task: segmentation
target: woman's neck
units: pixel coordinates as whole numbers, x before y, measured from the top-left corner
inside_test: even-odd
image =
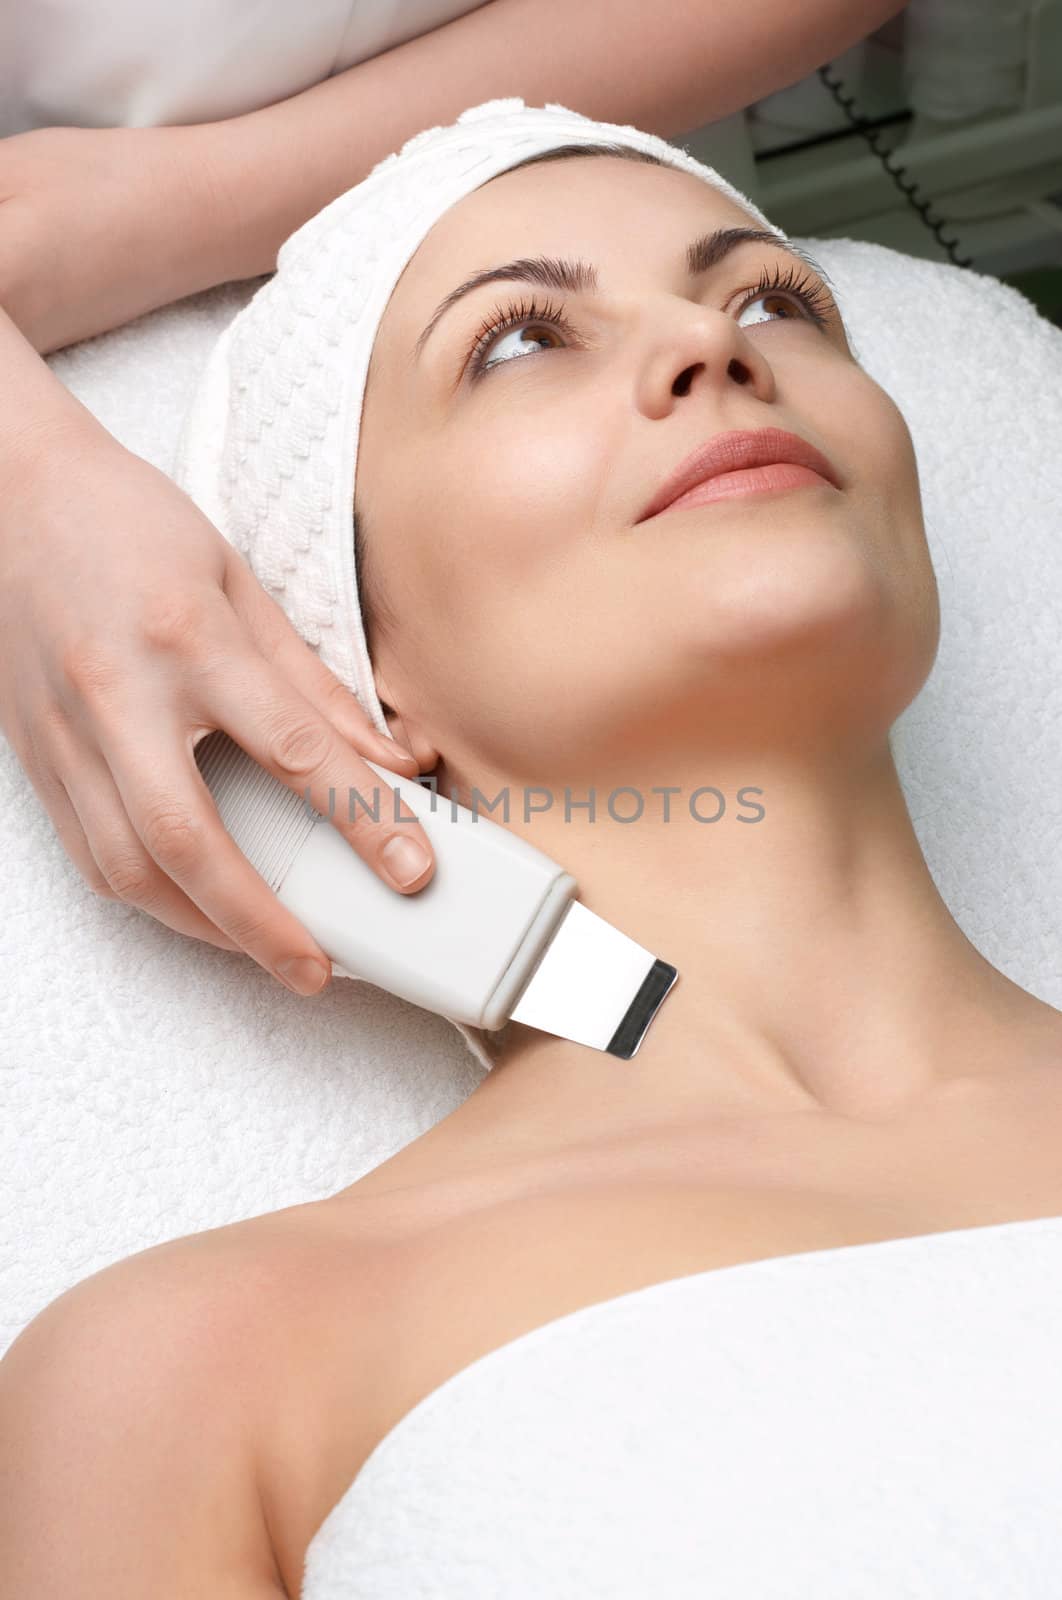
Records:
[[[918,844],[887,742],[854,760],[851,750],[811,763],[791,756],[672,762],[665,778],[626,774],[614,805],[618,816],[636,812],[636,789],[646,800],[642,816],[626,825],[610,820],[605,803],[614,784],[596,784],[597,818],[573,807],[564,817],[563,794],[526,824],[514,795],[510,825],[573,873],[586,906],[678,969],[679,977],[630,1062],[513,1023],[500,1061],[460,1110],[464,1127],[546,1148],[601,1137],[805,1110],[864,1121],[888,1120],[1010,1066],[1022,1044],[1055,1048],[1062,1066],[1062,1014],[1031,996],[993,967],[966,938],[941,898]],[[672,788],[667,821],[657,789]]]

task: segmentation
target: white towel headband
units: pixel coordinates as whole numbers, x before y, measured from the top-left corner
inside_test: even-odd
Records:
[[[760,225],[784,241],[785,235],[720,174],[679,147],[632,127],[598,122],[557,104],[528,108],[520,98],[503,98],[468,108],[453,124],[420,132],[292,234],[279,250],[276,270],[217,340],[183,427],[173,477],[247,561],[259,581],[333,673],[355,694],[381,733],[389,732],[375,688],[358,596],[353,544],[354,490],[360,420],[369,364],[379,325],[395,285],[430,228],[459,200],[520,161],[566,144],[613,143],[631,147],[700,178],[743,208]],[[472,1031],[455,1023],[482,1065],[491,1066]]]

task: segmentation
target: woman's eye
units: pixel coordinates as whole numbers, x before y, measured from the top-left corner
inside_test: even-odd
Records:
[[[800,309],[789,295],[773,291],[759,292],[746,300],[739,310],[739,317],[752,306],[759,302],[773,302],[782,308],[784,314],[782,320],[792,319],[806,321],[814,320],[807,311]],[[777,317],[759,317],[756,321],[769,320],[777,320]]]
[[[535,349],[542,349],[544,339],[561,340],[558,330],[543,324],[524,323],[505,332],[490,341],[488,346],[492,358],[480,360],[480,370],[520,357]]]
[[[574,337],[574,331],[560,308],[551,303],[541,304],[533,299],[528,303],[495,308],[477,332],[470,352],[469,369],[473,379],[495,367],[543,348],[544,338]]]

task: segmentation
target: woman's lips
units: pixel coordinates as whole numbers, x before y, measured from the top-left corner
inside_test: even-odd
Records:
[[[665,507],[657,515],[692,507],[711,501],[772,491],[781,491],[807,486],[825,487],[832,490],[834,486],[820,474],[805,466],[784,462],[778,462],[717,475],[695,485]]]

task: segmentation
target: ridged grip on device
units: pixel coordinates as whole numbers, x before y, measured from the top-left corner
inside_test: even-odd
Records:
[[[275,892],[293,860],[317,823],[318,814],[308,807],[304,800],[256,763],[224,732],[218,731],[208,735],[195,748],[195,759],[219,812],[223,826],[252,865]]]

